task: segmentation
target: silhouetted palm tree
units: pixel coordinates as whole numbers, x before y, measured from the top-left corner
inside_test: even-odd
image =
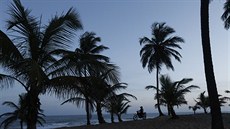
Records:
[[[7,28],[12,31],[14,35],[16,35],[12,41],[10,39],[6,34],[0,31],[0,41],[1,57],[0,62],[3,67],[7,69],[11,76],[17,78],[26,85],[27,89],[28,96],[29,96],[27,100],[28,104],[27,127],[29,129],[36,129],[36,125],[38,117],[38,113],[40,108],[39,94],[46,92],[46,84],[49,79],[48,74],[45,70],[51,63],[55,61],[55,58],[50,55],[51,52],[57,49],[63,48],[67,48],[74,31],[82,28],[78,15],[74,9],[69,9],[67,13],[60,16],[56,16],[50,20],[49,24],[42,26],[39,18],[39,21],[33,16],[30,15],[30,10],[24,8],[19,0],[14,0],[14,3],[11,5],[9,13],[11,17],[7,22]]]
[[[194,100],[198,103],[196,104],[201,107],[202,108],[203,108],[205,114],[207,114],[207,108],[211,107],[210,106],[210,101],[209,96],[205,96],[204,93],[205,95],[205,91],[201,93],[200,94],[198,98],[197,97],[198,101]],[[225,102],[226,104],[229,99],[230,101],[230,98],[228,97],[222,97],[222,95],[218,95],[219,103],[220,101],[220,106],[224,106]]]
[[[224,129],[221,111],[219,102],[218,98],[218,94],[216,84],[213,67],[211,52],[210,40],[209,31],[209,4],[210,0],[200,0],[201,4],[200,14],[201,20],[201,31],[202,45],[203,51],[204,65],[206,80],[207,87],[209,96],[210,96],[210,101],[212,120],[212,129]]]
[[[87,116],[87,126],[88,124],[89,126],[90,122],[91,111],[93,111],[93,101],[91,97],[92,95],[92,91],[94,90],[89,81],[92,80],[89,78],[97,76],[97,74],[104,73],[111,70],[112,69],[117,69],[117,67],[109,62],[109,57],[100,54],[100,53],[105,50],[109,48],[103,45],[99,45],[97,44],[101,41],[99,37],[96,37],[96,34],[92,32],[86,32],[80,36],[80,41],[79,48],[78,48],[74,51],[69,51],[60,49],[53,52],[56,54],[62,55],[62,58],[52,65],[50,68],[57,68],[56,70],[52,72],[52,75],[57,76],[61,74],[62,75],[67,79],[66,75],[67,76],[71,75],[72,76],[76,76],[76,80],[74,81],[78,81],[80,77],[81,79],[80,84],[76,85],[73,83],[72,87],[71,85],[72,91],[74,88],[76,93],[72,92],[72,97],[70,97],[69,101],[78,100],[73,102],[81,102],[79,101],[84,99],[85,103]],[[106,78],[109,79],[113,79],[112,78],[116,80],[118,74],[115,74],[116,70],[112,70],[114,71],[108,73]],[[59,88],[61,95],[65,91],[67,87],[61,87]],[[66,94],[70,94],[71,93],[67,90]],[[86,81],[83,80],[88,80]],[[79,97],[80,94],[80,99]]]
[[[225,4],[224,5],[224,12],[222,16],[221,17],[224,22],[226,30],[227,29],[229,29],[230,25],[230,0],[226,0]]]
[[[172,118],[178,118],[178,117],[175,112],[173,108],[175,106],[179,106],[183,104],[187,104],[187,102],[184,97],[185,94],[192,91],[190,90],[194,88],[200,88],[197,86],[191,85],[186,87],[185,84],[186,84],[192,81],[192,79],[190,78],[185,78],[179,81],[174,82],[172,81],[171,80],[169,76],[164,76],[163,74],[160,78],[161,86],[160,93],[158,94],[159,96],[160,104],[166,104],[168,108],[170,116],[171,114],[172,116]],[[153,88],[157,90],[157,87],[153,86],[149,85],[151,86],[146,86],[146,90],[147,89]]]
[[[150,73],[156,68],[156,78],[157,94],[159,94],[159,90],[158,92],[159,86],[158,75],[160,72],[162,65],[164,65],[169,69],[175,70],[172,64],[171,57],[174,57],[177,61],[181,62],[180,61],[181,56],[179,52],[174,49],[177,48],[181,49],[181,47],[177,44],[185,41],[180,37],[176,36],[168,37],[176,31],[174,29],[170,27],[165,25],[165,23],[154,23],[152,26],[152,38],[150,39],[146,37],[141,38],[140,41],[140,45],[144,45],[142,49],[140,51],[141,60],[143,68],[147,66]],[[157,105],[160,116],[164,115],[163,114],[160,108],[158,95],[157,97]]]
[[[189,109],[192,109],[194,113],[195,114],[196,114],[196,110],[201,108],[196,104],[195,106],[189,106]]]
[[[113,84],[115,83],[115,85],[113,85],[109,85],[109,82],[104,78],[108,75],[104,74],[97,77],[93,78],[92,78],[90,82],[92,82],[91,87],[92,87],[96,90],[93,90],[92,97],[94,100],[96,104],[96,109],[99,123],[105,123],[105,121],[102,114],[102,107],[106,106],[105,105],[106,98],[112,95],[113,93],[114,95],[116,91],[123,89],[127,88],[126,87],[121,85],[116,85],[117,84],[118,84],[117,80],[116,82],[112,82]]]
[[[129,97],[136,99],[137,99],[136,97],[130,94],[126,93],[122,93],[117,95],[118,94],[114,93],[113,94],[106,98],[105,102],[104,103],[105,106],[109,113],[110,113],[111,117],[111,122],[114,123],[114,115],[115,113],[118,117],[119,122],[122,122],[121,115],[127,112],[128,108],[130,107],[129,102],[130,102],[128,98]],[[119,83],[114,85],[120,86],[118,85],[127,87],[127,84],[125,83]]]
[[[198,106],[201,106],[199,107],[203,108],[205,114],[207,114],[207,108],[211,107],[210,106],[210,102],[209,97],[204,95],[205,94],[205,90],[204,92],[200,93],[199,97],[197,98],[198,100],[199,101],[195,100]]]
[[[229,97],[221,96],[223,95],[218,95],[220,104],[220,106],[224,106],[224,104],[226,104],[229,99],[230,101],[230,98]]]
[[[123,121],[121,117],[122,114],[126,114],[128,110],[129,106],[130,107],[129,103],[132,102],[128,100],[125,96],[130,96],[135,99],[136,99],[136,97],[130,94],[121,94],[116,97],[116,102],[114,106],[115,106],[115,114],[117,115],[119,123],[120,122],[121,122]]]
[[[23,95],[19,95],[19,101],[17,106],[15,103],[8,101],[6,101],[2,104],[5,105],[6,105],[14,109],[16,109],[12,112],[5,113],[1,115],[0,114],[0,118],[4,116],[7,117],[5,120],[3,120],[0,126],[1,127],[2,125],[4,129],[8,128],[12,123],[18,120],[19,120],[21,129],[23,129],[23,123],[26,122],[27,122],[26,115],[27,117],[27,112],[28,108],[26,98],[27,100],[27,94],[21,94]],[[37,119],[39,124],[42,125],[44,124],[41,124],[45,122],[45,121],[42,117],[45,115],[41,113],[42,111],[41,109],[39,113],[38,119]]]
[[[230,93],[230,91],[229,90],[225,90],[225,93]],[[229,105],[230,107],[230,104]]]

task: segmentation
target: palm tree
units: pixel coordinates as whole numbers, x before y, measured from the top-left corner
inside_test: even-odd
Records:
[[[159,96],[160,104],[166,104],[168,108],[169,114],[172,115],[172,118],[178,118],[178,117],[175,112],[173,108],[175,106],[179,106],[183,104],[187,104],[187,102],[184,97],[185,94],[192,91],[190,90],[194,88],[200,88],[197,86],[191,85],[186,87],[185,84],[186,84],[192,81],[192,79],[190,78],[185,78],[179,81],[174,81],[176,82],[171,81],[170,77],[162,75],[160,78],[161,86],[162,86],[159,94],[158,94]],[[157,87],[153,86],[149,85],[151,86],[146,86],[146,88],[147,90],[151,88],[156,89],[157,91]]]
[[[210,101],[209,97],[204,95],[205,94],[205,90],[204,92],[200,93],[199,97],[197,98],[198,100],[199,101],[195,100],[198,106],[201,106],[199,107],[203,108],[205,114],[207,114],[207,108],[210,107]]]
[[[119,122],[122,122],[121,115],[127,112],[128,108],[130,107],[129,102],[130,104],[130,99],[129,101],[128,97],[131,97],[137,100],[138,99],[134,96],[130,94],[126,93],[116,94],[115,92],[113,93],[111,94],[113,95],[108,96],[105,101],[104,104],[109,113],[110,113],[111,117],[111,122],[114,123],[114,115],[115,113],[118,117]],[[127,87],[127,84],[125,83],[118,83],[116,84],[115,85],[115,86],[119,86],[119,85],[125,88]]]
[[[207,108],[210,107],[210,101],[209,96],[206,96],[204,95],[205,91],[201,93],[197,99],[200,101],[198,101],[194,100],[197,102],[197,105],[204,109],[205,114],[207,114]],[[220,106],[225,106],[223,105],[228,102],[225,101],[230,100],[230,98],[228,97],[222,97],[222,95],[218,95],[219,103],[220,101]]]
[[[115,106],[115,114],[117,115],[119,123],[120,122],[122,122],[123,121],[121,117],[122,114],[126,114],[128,110],[129,106],[130,107],[129,103],[132,102],[128,100],[124,95],[125,94],[120,94],[122,95],[118,95],[116,98],[116,102],[114,106]],[[132,97],[136,98],[133,96],[132,96]]]
[[[222,16],[221,17],[221,18],[224,22],[226,30],[227,29],[229,29],[230,25],[230,0],[226,0],[225,4],[224,5],[224,12]]]
[[[195,106],[189,106],[189,109],[192,109],[194,113],[195,114],[196,114],[196,110],[201,108],[196,104]]]
[[[221,95],[218,95],[220,104],[220,106],[224,106],[224,104],[226,104],[229,99],[230,101],[230,97],[226,97]]]
[[[117,85],[109,85],[108,81],[103,78],[107,76],[106,74],[103,75],[101,75],[97,77],[91,78],[91,87],[93,87],[94,91],[93,89],[92,97],[96,104],[96,109],[99,123],[104,123],[106,122],[103,117],[102,112],[102,107],[106,106],[105,105],[105,102],[107,97],[113,94],[117,91],[123,89],[127,88],[125,86]],[[117,84],[119,82],[112,82]]]
[[[225,93],[230,93],[230,91],[229,90],[225,90]],[[230,104],[229,105],[230,107]]]
[[[156,78],[157,94],[160,94],[159,93],[159,83],[158,76],[160,72],[162,65],[164,65],[169,69],[175,70],[172,64],[171,57],[172,55],[177,61],[181,62],[180,61],[181,56],[179,52],[174,49],[176,48],[181,49],[181,47],[177,44],[185,41],[180,37],[176,36],[168,37],[176,31],[174,29],[170,27],[165,25],[165,23],[154,23],[152,26],[152,38],[150,39],[146,37],[141,38],[140,41],[140,45],[144,45],[142,49],[140,51],[141,60],[143,68],[148,67],[148,70],[150,74],[156,67]],[[157,105],[159,113],[159,116],[162,116],[163,114],[160,108],[158,95],[157,96]]]
[[[5,105],[6,105],[14,109],[16,109],[12,112],[5,113],[1,115],[0,114],[0,118],[4,116],[9,117],[7,118],[3,121],[2,122],[0,126],[1,127],[2,125],[4,129],[8,128],[12,123],[19,119],[20,121],[20,125],[21,129],[23,129],[23,123],[26,122],[27,122],[26,116],[27,114],[28,106],[27,108],[27,103],[26,98],[27,100],[27,94],[21,94],[23,95],[19,95],[19,101],[17,106],[15,103],[8,101],[6,101],[2,104]],[[45,115],[41,113],[40,112],[43,110],[40,110],[39,115],[37,120],[40,125],[44,125],[42,123],[46,122],[45,121],[42,117]]]
[[[76,102],[80,105],[80,101],[85,103],[87,116],[87,125],[90,125],[90,119],[91,113],[93,110],[93,101],[91,97],[93,88],[89,82],[91,77],[97,76],[98,73],[105,73],[111,69],[116,69],[118,68],[114,65],[109,63],[109,57],[100,54],[100,53],[105,50],[109,48],[103,45],[99,45],[97,44],[101,41],[100,37],[96,37],[96,34],[92,32],[86,32],[80,36],[80,39],[79,48],[76,48],[75,51],[69,51],[61,49],[54,51],[53,53],[57,54],[62,55],[62,58],[53,64],[50,68],[57,68],[56,70],[52,72],[52,75],[57,76],[60,74],[64,75],[65,79],[67,75],[76,76],[76,80],[75,81],[79,80],[79,78],[83,79],[80,84],[71,86],[72,90],[75,89],[72,96],[66,101],[64,102]],[[117,78],[118,74],[116,74],[117,70],[113,70],[113,72],[109,72],[108,75],[110,79],[113,78]],[[64,90],[68,87],[61,87],[59,86],[60,93],[63,94]],[[70,90],[67,90],[66,94],[70,94]],[[88,81],[83,81],[86,80]]]
[[[210,101],[212,120],[212,129],[224,129],[221,111],[219,102],[218,98],[218,94],[216,84],[213,67],[212,59],[210,42],[209,29],[209,6],[210,0],[200,0],[201,2],[200,16],[201,18],[201,31],[202,45],[203,51],[204,65],[206,81],[208,92],[208,93],[210,97]]]
[[[82,28],[78,15],[74,9],[69,9],[67,13],[60,16],[56,16],[50,20],[49,24],[42,26],[40,21],[42,19],[37,20],[35,17],[30,15],[30,10],[24,8],[19,0],[14,0],[11,6],[9,11],[11,18],[7,22],[8,31],[11,30],[15,36],[14,39],[16,40],[11,40],[6,34],[0,31],[0,41],[1,57],[0,62],[4,69],[5,67],[10,75],[18,79],[26,85],[27,89],[28,96],[29,96],[27,100],[28,104],[27,125],[27,129],[36,129],[36,125],[40,108],[39,95],[46,92],[46,88],[45,86],[49,79],[46,69],[51,63],[55,61],[55,58],[50,55],[51,52],[57,49],[64,48],[68,48],[70,40],[73,36],[74,32],[75,31]]]
[[[1,115],[0,116],[0,117],[7,116],[9,117],[7,118],[3,121],[2,121],[1,125],[2,127],[4,124],[4,129],[8,128],[8,126],[11,126],[9,125],[19,119],[20,121],[20,123],[21,129],[23,129],[23,122],[26,122],[26,111],[27,111],[25,103],[25,95],[19,95],[19,102],[17,106],[15,103],[8,101],[6,101],[2,104],[5,105],[6,105],[14,109],[16,109],[12,112],[5,113]]]

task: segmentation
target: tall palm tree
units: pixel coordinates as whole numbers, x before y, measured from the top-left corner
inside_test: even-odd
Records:
[[[221,111],[219,102],[217,89],[216,84],[213,67],[212,59],[210,42],[209,27],[209,6],[210,0],[200,0],[201,4],[200,14],[201,20],[201,31],[202,45],[203,51],[204,65],[206,81],[208,92],[210,99],[211,110],[212,120],[212,129],[224,129]]]
[[[1,115],[0,114],[0,118],[4,116],[7,117],[1,124],[0,127],[3,126],[4,129],[8,128],[12,123],[18,120],[19,120],[21,129],[23,129],[23,123],[28,121],[27,120],[26,117],[28,108],[26,98],[27,100],[27,94],[23,94],[19,95],[19,101],[17,106],[15,103],[8,101],[6,101],[2,104],[5,105],[6,105],[14,109],[16,109],[12,112],[5,113]],[[37,119],[39,124],[42,125],[44,124],[41,124],[45,122],[45,121],[42,117],[45,115],[41,113],[42,111],[41,109],[39,113],[38,119]]]
[[[230,0],[226,0],[225,4],[224,5],[224,12],[222,16],[221,17],[221,18],[224,22],[226,30],[227,29],[229,29],[230,25]]]
[[[197,98],[198,100],[199,101],[195,100],[198,106],[201,106],[199,107],[203,108],[205,114],[207,114],[207,108],[211,107],[210,106],[210,101],[209,97],[204,95],[205,94],[205,90],[204,92],[200,93],[199,97]]]
[[[174,57],[177,61],[181,62],[180,61],[181,56],[179,52],[174,49],[176,48],[181,49],[181,47],[177,44],[185,41],[180,37],[176,36],[171,36],[175,31],[174,29],[168,26],[163,23],[154,23],[152,26],[152,38],[150,39],[146,37],[140,38],[140,45],[144,45],[142,49],[140,51],[141,60],[143,68],[148,67],[148,70],[150,74],[155,68],[156,70],[156,78],[157,94],[160,94],[159,93],[159,81],[158,76],[160,72],[162,65],[164,65],[169,69],[175,70],[172,64],[171,57]],[[164,115],[163,114],[160,108],[158,95],[157,96],[157,105],[160,116]]]
[[[45,84],[47,83],[49,79],[47,71],[45,70],[51,63],[55,61],[55,58],[50,55],[51,52],[57,49],[64,48],[68,48],[70,40],[73,36],[74,32],[75,31],[82,28],[78,15],[74,9],[69,9],[67,13],[60,16],[56,16],[50,20],[49,24],[42,26],[40,21],[42,19],[37,20],[34,16],[30,15],[30,10],[24,8],[19,0],[14,0],[11,5],[9,13],[11,17],[7,22],[8,30],[11,30],[15,36],[14,39],[16,40],[11,40],[6,34],[0,31],[0,42],[1,56],[0,61],[2,68],[6,68],[9,74],[14,77],[17,78],[26,85],[27,89],[28,96],[29,96],[27,100],[28,104],[27,125],[27,129],[36,129],[36,125],[38,117],[39,107],[40,109],[39,95],[46,92]]]
[[[185,99],[184,95],[189,92],[191,92],[191,89],[198,88],[200,87],[192,85],[186,87],[185,84],[186,84],[192,81],[192,79],[190,78],[185,78],[179,81],[174,81],[176,82],[171,81],[170,77],[162,75],[160,78],[161,86],[162,86],[159,94],[158,94],[159,96],[160,104],[165,104],[167,105],[169,114],[172,115],[172,118],[178,118],[178,117],[175,112],[173,108],[175,106],[179,106],[183,104],[187,104],[187,102]],[[149,85],[151,86],[146,86],[146,90],[147,89],[153,88],[157,90],[157,87],[153,86]]]
[[[72,84],[76,87],[71,86],[73,91],[74,88],[76,93],[72,92],[74,97],[70,97],[66,102],[85,102],[87,117],[87,125],[90,125],[90,119],[91,113],[93,110],[93,101],[91,97],[93,88],[89,82],[88,81],[90,81],[90,77],[95,77],[99,73],[105,73],[111,69],[116,69],[116,65],[110,64],[109,59],[109,57],[99,54],[102,52],[107,49],[109,48],[103,45],[99,45],[97,44],[101,41],[100,37],[96,37],[96,34],[93,32],[85,32],[85,33],[81,35],[79,41],[79,48],[76,48],[75,51],[66,51],[68,50],[59,49],[53,52],[53,53],[57,54],[62,55],[62,58],[53,64],[50,68],[55,68],[55,71],[52,72],[52,75],[57,76],[60,74],[67,73],[64,77],[65,79],[67,75],[76,76],[76,82],[80,78],[82,78],[81,84],[76,85]],[[113,78],[117,78],[116,75],[115,71],[117,70],[113,70],[114,72],[109,72],[108,75],[110,79]],[[63,92],[59,92],[62,94],[67,87],[62,87],[58,88]],[[70,94],[69,90],[67,90],[66,94]]]

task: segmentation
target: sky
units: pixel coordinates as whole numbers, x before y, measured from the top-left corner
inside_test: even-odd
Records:
[[[157,103],[154,99],[155,90],[145,90],[145,86],[150,85],[155,85],[156,81],[155,77],[156,71],[149,73],[147,69],[143,69],[140,60],[139,54],[141,47],[138,40],[144,36],[151,38],[151,25],[155,22],[165,22],[176,31],[175,35],[182,37],[186,43],[181,44],[182,50],[178,50],[182,56],[181,63],[173,61],[174,71],[162,67],[161,75],[168,74],[172,80],[177,81],[183,78],[193,78],[193,81],[186,86],[195,85],[200,86],[200,89],[195,89],[186,95],[186,99],[189,104],[174,109],[181,112],[188,112],[188,106],[195,104],[194,99],[196,99],[200,93],[207,90],[204,72],[200,28],[200,0],[96,0],[98,1],[90,0],[21,0],[22,4],[27,8],[32,10],[31,14],[39,18],[42,16],[42,25],[47,24],[51,18],[57,14],[61,14],[67,11],[70,7],[74,7],[79,14],[84,29],[80,31],[76,32],[76,36],[73,41],[73,51],[78,45],[78,37],[86,31],[95,32],[97,37],[101,37],[101,44],[111,48],[102,53],[111,58],[111,61],[120,67],[121,77],[121,82],[128,83],[128,87],[124,92],[132,94],[138,98],[138,100],[131,100],[130,108],[127,113],[133,113],[143,105],[145,112],[157,113],[157,109],[153,106]],[[223,4],[226,0],[216,0],[211,2],[210,7],[210,32],[212,53],[215,75],[219,94],[230,96],[224,93],[225,90],[230,90],[230,43],[230,31],[225,30],[223,23],[220,18],[223,12]],[[66,115],[85,114],[84,108],[77,108],[75,104],[69,103],[64,105],[60,105],[64,100],[56,98],[54,95],[40,95],[43,110],[46,115]],[[16,84],[11,88],[6,88],[0,89],[0,104],[5,101],[12,101],[17,103],[19,93],[25,92],[22,87]],[[7,11],[11,1],[9,0],[0,0],[0,29],[7,34],[9,34],[6,28],[6,21],[9,17]],[[0,105],[0,114],[10,110],[8,107]],[[229,111],[229,107],[226,106],[221,109],[224,111]],[[164,107],[162,111],[166,111]]]

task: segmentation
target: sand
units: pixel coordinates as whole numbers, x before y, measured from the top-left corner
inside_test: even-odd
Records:
[[[211,129],[211,118],[210,114],[198,114],[196,115],[181,115],[179,119],[171,119],[167,116],[159,117],[151,119],[142,120],[132,121],[128,121],[117,123],[109,123],[97,125],[83,126],[72,127],[68,127],[58,128],[59,129]],[[230,129],[230,115],[229,113],[225,113],[224,115],[223,113],[223,118],[225,129]]]

